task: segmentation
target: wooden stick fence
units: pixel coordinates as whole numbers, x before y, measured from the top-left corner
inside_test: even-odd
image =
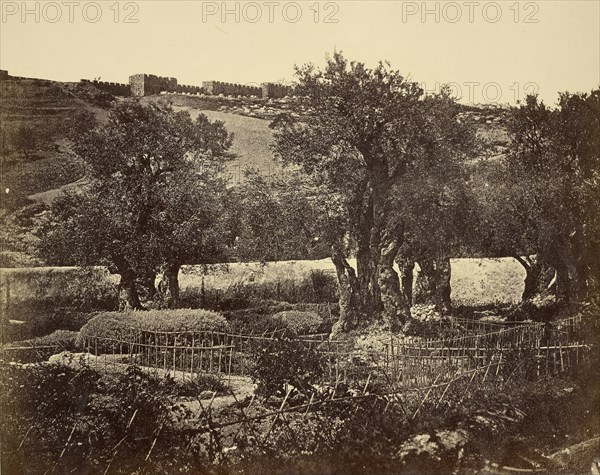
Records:
[[[301,336],[295,339],[318,353],[326,363],[323,381],[332,384],[351,381],[361,385],[373,374],[402,388],[422,387],[436,380],[443,382],[463,373],[492,364],[497,365],[492,375],[488,373],[489,379],[502,382],[508,372],[519,366],[530,371],[533,365],[535,375],[556,374],[569,370],[586,357],[589,347],[581,338],[581,317],[573,317],[548,324],[528,323],[503,327],[494,322],[492,331],[439,339],[426,339],[415,337],[401,338],[390,336],[389,342],[383,351],[352,351],[342,342],[326,339],[324,335]],[[160,332],[129,329],[116,338],[88,337],[85,344],[93,366],[101,370],[133,363],[158,374],[169,374],[190,380],[198,374],[213,374],[228,377],[233,374],[243,376],[251,374],[251,354],[257,346],[277,338],[277,332],[249,335],[224,332]]]

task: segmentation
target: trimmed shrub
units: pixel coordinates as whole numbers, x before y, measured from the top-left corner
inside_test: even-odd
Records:
[[[321,323],[317,330],[310,330],[320,333],[330,333],[333,324],[339,318],[339,309],[337,305],[308,303],[298,304],[292,304],[284,302],[269,301],[252,301],[252,305],[248,308],[244,309],[223,312],[233,331],[245,334],[254,333],[272,332],[274,330],[280,330],[288,326],[274,315],[287,311],[296,311],[313,313],[319,316]]]
[[[228,323],[221,314],[211,311],[199,309],[177,309],[173,310],[158,310],[123,312],[104,312],[97,315],[81,328],[77,342],[82,343],[84,338],[92,336],[111,339],[120,339],[133,330],[141,330],[161,332],[182,332],[225,331],[229,329]]]
[[[10,354],[10,360],[15,362],[26,363],[37,362],[46,360],[52,355],[64,351],[75,352],[78,348],[76,343],[78,335],[78,331],[62,330],[57,330],[50,334],[40,337],[25,340],[15,341],[5,345],[4,349],[9,356]]]
[[[34,346],[38,347],[45,346],[54,346],[65,351],[73,351],[77,348],[76,343],[78,332],[70,330],[56,330],[50,334],[43,336],[31,339],[13,342],[9,346]]]
[[[291,310],[287,311],[283,311],[273,315],[273,320],[282,327],[296,334],[303,334],[316,333],[323,323],[322,319],[317,313],[305,311]]]

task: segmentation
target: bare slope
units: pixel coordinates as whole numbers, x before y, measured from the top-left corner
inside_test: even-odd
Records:
[[[228,167],[234,181],[239,181],[243,175],[243,170],[250,168],[258,169],[263,174],[273,174],[279,167],[275,162],[271,147],[274,143],[272,132],[269,128],[269,121],[262,119],[238,115],[222,111],[197,110],[180,107],[175,108],[181,110],[188,110],[193,118],[203,112],[209,119],[222,121],[229,132],[233,132],[234,140],[230,152],[234,155],[234,159]]]
[[[0,82],[0,156],[1,160],[0,187],[1,193],[0,208],[3,212],[12,211],[28,204],[27,196],[36,193],[45,192],[75,181],[82,176],[82,168],[79,162],[71,153],[65,139],[70,121],[84,110],[92,111],[100,121],[107,113],[99,105],[106,106],[110,98],[95,90],[86,90],[84,86],[33,79],[13,79]],[[19,146],[17,138],[18,134],[23,132],[27,149],[26,154]]]

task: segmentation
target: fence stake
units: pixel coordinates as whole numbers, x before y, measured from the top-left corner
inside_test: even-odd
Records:
[[[442,401],[445,395],[453,381],[452,379],[451,381],[449,381],[444,390],[440,398],[436,404],[435,406],[436,410],[437,408]]]
[[[167,335],[163,335],[165,339],[164,342],[162,346],[163,350],[163,368],[166,374],[167,370]]]
[[[177,336],[173,335],[173,348],[172,346],[173,352],[172,362],[173,370],[173,377],[175,377],[176,365],[176,337]]]
[[[222,353],[222,347],[219,348],[218,365],[218,372],[220,375],[221,371]]]
[[[309,402],[307,406],[304,414],[302,420],[304,421],[311,406],[314,398],[314,393],[311,393],[311,397]]]
[[[562,349],[562,342],[559,342],[560,361],[561,372],[563,372],[565,371],[564,366],[563,356]]]
[[[292,387],[290,386],[285,396],[279,409],[270,425],[269,429],[268,429],[267,433],[263,439],[263,443],[266,441],[274,425],[282,411],[292,390]]]
[[[154,447],[156,443],[160,433],[163,427],[164,423],[159,427],[159,428],[156,436],[153,441],[149,450],[145,458],[145,461],[149,461],[148,460]]]
[[[190,373],[191,378],[193,381],[194,375],[194,361],[195,341],[195,333],[193,333],[192,336],[192,345],[191,354]]]
[[[69,436],[63,448],[59,457],[59,459],[62,458],[71,440],[74,433],[76,427],[79,421],[76,421],[73,426]]]
[[[421,408],[428,398],[430,394],[438,380],[440,376],[439,373],[432,386],[431,386],[423,399],[415,412],[410,420],[414,420]]]
[[[233,343],[232,341],[232,345],[230,348],[229,360],[228,367],[228,386],[230,386],[231,376],[231,370],[233,355]]]

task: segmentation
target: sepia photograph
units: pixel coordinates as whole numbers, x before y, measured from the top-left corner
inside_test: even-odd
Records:
[[[600,0],[403,1],[399,0],[168,0],[0,1],[0,475],[600,475]]]

